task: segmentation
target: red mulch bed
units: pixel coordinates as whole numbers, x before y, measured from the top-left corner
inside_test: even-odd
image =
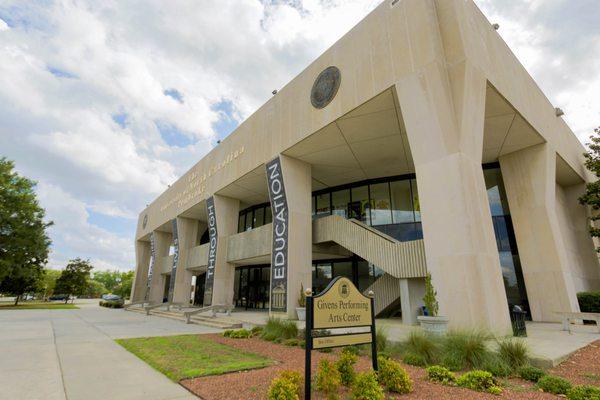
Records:
[[[257,338],[245,339],[230,339],[217,334],[208,335],[217,342],[267,357],[278,362],[272,366],[264,368],[221,375],[182,380],[181,384],[193,393],[205,400],[246,400],[265,399],[271,381],[283,370],[295,370],[304,374],[304,349],[271,343]],[[500,398],[515,399],[557,399],[557,396],[537,391],[532,383],[519,379],[510,379],[506,384],[501,396],[477,392],[461,388],[432,383],[426,380],[424,369],[402,364],[413,380],[413,392],[407,395],[395,395],[387,393],[385,398],[419,399],[441,400],[448,399],[496,399]],[[590,374],[600,374],[600,340],[581,350],[571,358],[550,372],[566,377],[576,384],[583,383],[600,385]],[[312,352],[312,373],[314,378],[318,362],[325,357],[333,361],[337,358],[337,351],[329,353]],[[359,371],[371,370],[371,359],[361,356],[355,368]],[[312,398],[317,400],[326,399],[319,392],[313,392]],[[340,392],[340,399],[349,398],[349,391],[345,389]],[[584,376],[586,374],[593,378]]]
[[[600,386],[600,339],[580,349],[563,362],[550,371],[553,374],[561,376],[569,380],[574,384],[584,384]]]

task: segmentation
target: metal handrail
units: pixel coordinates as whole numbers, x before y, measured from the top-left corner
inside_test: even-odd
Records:
[[[231,316],[231,312],[234,308],[233,306],[221,305],[210,305],[212,306],[203,307],[195,310],[189,311],[184,312],[186,319],[187,324],[191,323],[191,316],[194,315],[210,311],[212,311],[212,318],[216,317],[217,311],[226,312],[227,316]]]
[[[143,305],[149,302],[147,301],[140,301],[138,302],[134,302],[124,305],[123,309],[127,309],[133,306],[138,305]]]

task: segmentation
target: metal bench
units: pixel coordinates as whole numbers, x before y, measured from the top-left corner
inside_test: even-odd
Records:
[[[559,315],[560,315],[562,323],[562,327],[564,331],[569,331],[571,334],[571,321],[576,320],[591,320],[596,322],[597,329],[600,334],[600,313],[582,312],[554,312]]]

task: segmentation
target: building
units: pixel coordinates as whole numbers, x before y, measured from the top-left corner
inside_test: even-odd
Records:
[[[414,323],[422,301],[426,271],[430,270],[442,313],[450,318],[451,326],[484,328],[499,333],[510,331],[509,305],[521,304],[535,321],[557,321],[556,311],[578,311],[576,292],[600,289],[600,269],[593,242],[587,232],[587,210],[576,201],[590,176],[582,164],[584,148],[476,5],[471,0],[387,0],[376,9],[268,101],[140,214],[135,241],[137,267],[132,301],[171,302],[262,308],[293,319],[301,288],[322,289],[333,276],[348,275],[361,290],[374,290],[378,315],[401,314],[405,323]]]

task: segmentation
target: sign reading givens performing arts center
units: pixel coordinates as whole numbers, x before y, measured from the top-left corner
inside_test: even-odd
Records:
[[[204,300],[203,304],[205,307],[212,305],[212,297],[214,282],[214,277],[216,258],[218,235],[216,219],[216,212],[214,204],[214,197],[210,196],[206,202],[208,219],[207,217],[209,240],[209,251],[206,276],[205,285]]]
[[[271,281],[270,306],[271,310],[285,312],[287,304],[287,283],[288,261],[288,234],[289,218],[288,207],[280,158],[278,157],[266,164],[267,177],[271,208],[273,215],[272,246],[271,269]]]

